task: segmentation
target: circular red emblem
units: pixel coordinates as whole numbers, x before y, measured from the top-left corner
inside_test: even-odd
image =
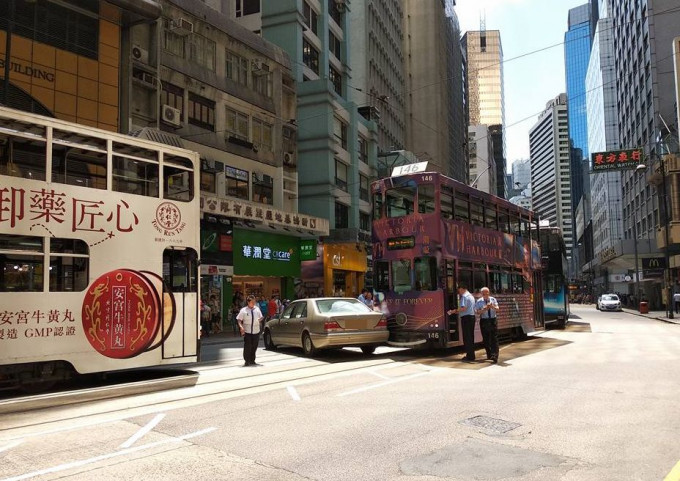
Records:
[[[181,213],[178,207],[172,203],[168,202],[163,202],[158,207],[156,213],[156,222],[162,227],[167,230],[171,230],[180,226],[181,220]]]
[[[83,300],[82,317],[84,331],[89,342],[100,353],[108,357],[119,359],[133,357],[146,350],[154,339],[159,328],[159,298],[155,288],[143,274],[129,270],[119,269],[102,275],[92,283]]]

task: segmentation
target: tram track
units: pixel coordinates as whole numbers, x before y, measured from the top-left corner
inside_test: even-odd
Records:
[[[185,375],[150,381],[142,381],[33,396],[28,396],[0,401],[0,442],[7,442],[21,438],[29,437],[153,413],[194,406],[210,402],[281,389],[291,385],[301,385],[377,369],[382,369],[407,364],[409,355],[395,361],[392,357],[376,356],[368,359],[327,362],[303,358],[276,358],[268,360],[266,366],[244,368],[237,365],[225,365],[197,366],[196,371]]]

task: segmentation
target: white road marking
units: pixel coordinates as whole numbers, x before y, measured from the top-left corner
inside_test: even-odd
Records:
[[[300,401],[301,399],[297,391],[294,386],[290,385],[287,387],[288,392],[294,401]]]
[[[390,377],[374,371],[370,371],[370,374],[375,375],[375,376],[385,380],[395,379]]]
[[[119,446],[119,449],[123,449],[128,448],[134,444],[138,440],[150,431],[165,417],[165,413],[160,413],[152,419],[152,420],[139,430],[124,443]]]
[[[344,392],[337,395],[339,397],[345,396],[362,392],[392,384],[414,378],[429,374],[435,371],[431,370],[426,371],[418,373],[407,376],[396,378],[390,380],[375,384],[367,386],[353,390]]]
[[[23,442],[23,440],[17,440],[6,445],[0,447],[0,452],[2,452],[10,449],[17,446]]]
[[[136,452],[166,444],[183,441],[195,437],[215,431],[218,428],[213,427],[181,436],[129,448],[123,450],[102,455],[83,460],[71,462],[37,471],[32,472],[9,478],[6,478],[0,481],[18,481],[34,477],[80,467],[90,464]]]

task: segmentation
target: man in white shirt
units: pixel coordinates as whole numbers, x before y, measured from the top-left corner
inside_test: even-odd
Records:
[[[259,338],[261,330],[261,324],[264,318],[260,309],[256,304],[256,298],[252,295],[247,297],[247,305],[241,309],[236,318],[238,322],[240,333],[244,338],[244,343],[243,356],[245,361],[244,366],[260,366],[255,362],[256,356],[256,352],[259,342]]]
[[[474,341],[475,315],[474,307],[475,299],[473,295],[467,290],[467,286],[463,283],[459,283],[458,287],[459,299],[458,308],[447,310],[448,315],[458,314],[461,321],[462,330],[464,347],[467,354],[461,359],[466,362],[471,362],[475,360],[475,345]]]
[[[487,359],[491,360],[494,364],[498,362],[499,348],[497,337],[497,320],[496,315],[499,310],[499,306],[497,301],[494,297],[490,296],[490,289],[484,286],[481,290],[482,296],[475,303],[475,313],[480,316],[480,329],[482,334],[484,347],[486,351]]]

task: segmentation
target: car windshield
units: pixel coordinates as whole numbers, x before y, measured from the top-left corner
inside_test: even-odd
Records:
[[[617,295],[604,295],[602,298],[603,301],[619,301],[619,299]]]
[[[338,314],[361,313],[372,312],[366,305],[355,299],[324,299],[316,301],[317,308],[321,314]]]

